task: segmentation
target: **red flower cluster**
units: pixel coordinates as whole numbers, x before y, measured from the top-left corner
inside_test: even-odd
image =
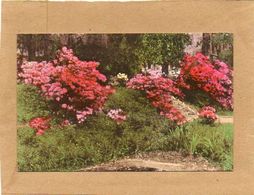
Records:
[[[216,101],[223,107],[229,109],[233,109],[232,96],[233,91],[232,84],[232,71],[227,64],[223,63],[218,60],[211,64],[209,58],[198,52],[195,56],[186,55],[181,65],[181,71],[177,81],[178,86],[184,89],[189,90],[198,89],[203,91],[207,93],[210,97]]]
[[[216,114],[214,113],[216,112],[215,108],[214,108],[210,106],[206,106],[202,108],[199,112],[199,116],[202,120],[203,119],[204,122],[209,124],[214,123],[217,118],[218,118]]]
[[[44,96],[48,99],[54,101],[54,105],[58,105],[59,109],[63,110],[67,113],[71,113],[75,115],[76,119],[79,123],[83,122],[87,116],[101,110],[108,96],[115,91],[110,87],[99,84],[106,81],[106,77],[95,68],[100,64],[92,61],[88,62],[79,60],[74,54],[72,50],[64,47],[59,51],[57,52],[56,59],[51,62],[27,62],[22,65],[23,72],[18,75],[24,79],[25,83],[34,85],[40,88]]]
[[[29,121],[29,126],[37,131],[36,134],[37,135],[42,135],[46,132],[44,131],[50,128],[50,125],[49,124],[50,118],[46,117],[36,117],[38,118],[34,118]]]
[[[186,121],[185,116],[181,114],[181,112],[175,108],[174,108],[172,104],[172,100],[171,96],[174,95],[174,96],[183,97],[183,95],[179,89],[175,87],[174,83],[171,79],[158,75],[149,74],[149,70],[147,74],[138,74],[127,83],[127,87],[130,88],[145,91],[148,99],[151,100],[153,106],[157,108],[160,112],[160,114],[179,125],[185,123]]]

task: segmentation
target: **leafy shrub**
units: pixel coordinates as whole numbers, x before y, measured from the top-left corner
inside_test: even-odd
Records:
[[[17,87],[17,112],[18,122],[20,123],[24,123],[35,117],[42,116],[48,116],[50,113],[49,105],[47,101],[42,97],[41,97],[39,89],[38,89],[34,86],[22,84],[18,84]]]
[[[157,113],[156,109],[152,107],[144,95],[140,92],[135,90],[123,88],[118,88],[116,93],[109,97],[105,105],[105,110],[120,108],[124,111],[128,113],[126,120],[119,124],[116,123],[103,113],[88,117],[84,124],[77,125],[61,126],[56,124],[51,126],[43,136],[35,136],[34,131],[28,126],[18,128],[18,166],[20,171],[59,171],[78,170],[78,169],[128,155],[144,151],[150,151],[157,150],[161,147],[164,135],[162,132],[168,132],[169,128],[169,121],[165,119]]]
[[[233,89],[232,86],[232,71],[228,65],[220,61],[216,60],[215,63],[211,63],[208,58],[200,53],[195,54],[194,56],[186,55],[181,65],[181,71],[177,81],[179,87],[183,89],[188,95],[193,96],[194,100],[198,94],[192,91],[195,90],[201,91],[205,94],[208,95],[207,99],[211,99],[215,101],[222,107],[228,109],[233,109],[232,98]]]
[[[210,106],[206,106],[202,108],[199,112],[199,116],[202,120],[204,123],[209,124],[213,124],[216,120],[218,118],[216,114],[214,113],[216,112],[215,108],[214,108]]]
[[[178,127],[165,136],[165,141],[163,144],[162,149],[167,151],[168,150],[178,151],[184,154],[188,155],[190,154],[203,156],[212,162],[219,164],[225,170],[232,170],[232,161],[233,133],[233,124],[223,124],[219,125],[211,126],[197,122],[193,122],[185,125],[186,126]]]
[[[105,110],[115,109],[119,108],[128,114],[126,120],[118,124],[102,113],[88,117],[84,124],[76,125],[61,126],[51,121],[51,128],[42,136],[36,136],[33,129],[26,125],[18,126],[18,167],[19,171],[76,171],[82,168],[136,153],[162,150],[166,151],[170,150],[177,151],[187,154],[201,155],[212,161],[220,164],[223,168],[228,170],[232,169],[232,125],[228,124],[217,126],[209,126],[195,122],[175,129],[171,129],[170,121],[159,115],[156,109],[151,105],[144,92],[131,89],[122,88],[118,88],[114,94],[110,96],[105,105]],[[29,94],[22,91],[28,91],[32,89],[36,91],[37,89],[31,86],[22,85],[18,85],[19,92],[17,97],[23,101],[21,95],[25,96]],[[36,108],[37,105],[34,100],[30,102],[17,102],[20,104],[26,103],[31,106],[29,109],[34,110],[36,115],[44,113],[43,107]],[[22,111],[26,115],[21,117],[30,120],[33,115],[19,108],[18,112]],[[27,109],[28,105],[23,107]]]
[[[91,115],[95,112],[100,111],[107,98],[113,91],[110,87],[101,85],[100,82],[106,82],[106,77],[97,70],[98,63],[92,62],[81,61],[73,54],[72,50],[68,50],[67,48],[63,47],[61,51],[58,51],[56,58],[53,62],[25,62],[21,67],[23,72],[19,74],[26,84],[30,84],[36,86],[41,90],[41,94],[49,100],[50,100],[56,109],[61,111],[67,119],[69,115],[72,116],[72,120],[76,120],[80,123],[86,119],[87,115]]]
[[[174,95],[182,98],[182,94],[171,79],[164,77],[155,70],[150,70],[145,74],[138,74],[127,83],[127,87],[133,89],[144,91],[145,91],[146,95],[147,98],[151,101],[152,105],[160,111],[160,114],[179,125],[185,123],[186,121],[185,116],[181,114],[181,112],[172,105],[172,100],[171,96]]]
[[[29,122],[29,126],[37,131],[36,135],[40,135],[44,134],[45,130],[49,129],[50,127],[49,123],[50,119],[51,118],[43,117],[38,117],[31,119]]]

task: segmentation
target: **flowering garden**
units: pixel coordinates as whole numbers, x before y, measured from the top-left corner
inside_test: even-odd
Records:
[[[24,61],[18,73],[17,91],[18,95],[18,167],[20,171],[77,171],[82,168],[95,165],[142,152],[161,151],[175,151],[184,156],[201,156],[222,170],[232,170],[232,148],[233,144],[232,129],[232,124],[223,124],[219,122],[219,116],[225,114],[231,115],[233,110],[232,87],[233,70],[229,65],[218,59],[213,61],[208,57],[199,52],[192,55],[185,53],[180,63],[179,75],[175,78],[170,78],[158,67],[151,67],[140,70],[137,74],[130,75],[120,72],[111,76],[107,76],[100,71],[101,64],[96,61],[81,60],[70,48],[63,47],[56,52],[54,59],[47,61]],[[174,103],[175,99],[179,100],[196,111],[196,118],[189,118],[185,111]]]

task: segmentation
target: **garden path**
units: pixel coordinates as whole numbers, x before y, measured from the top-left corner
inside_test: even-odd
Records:
[[[174,106],[182,112],[186,118],[188,122],[190,122],[198,118],[198,111],[191,105],[178,99],[174,97],[172,97],[172,101]],[[218,116],[218,120],[215,122],[222,123],[233,123],[233,116]]]
[[[233,123],[233,116],[219,116],[218,118],[218,122],[221,123]]]
[[[182,114],[186,117],[187,121],[190,122],[198,118],[198,111],[192,106],[191,105],[184,102],[172,96],[172,102],[174,106],[175,107],[179,110],[180,110]]]
[[[205,159],[201,157],[185,156],[185,158],[182,154],[175,152],[151,152],[149,153],[145,153],[136,155],[122,159],[113,161],[90,167],[79,170],[82,171],[219,171],[220,168],[210,163]]]

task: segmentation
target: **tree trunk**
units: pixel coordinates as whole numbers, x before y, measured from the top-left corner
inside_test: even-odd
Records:
[[[210,34],[208,33],[203,33],[202,49],[202,53],[205,55],[209,55],[210,43]]]
[[[35,44],[33,39],[33,35],[28,35],[27,37],[27,41],[26,39],[27,43],[28,58],[29,61],[34,61],[35,59],[35,47],[34,43]]]
[[[169,72],[168,64],[166,63],[162,65],[162,72],[166,74],[167,76]]]

